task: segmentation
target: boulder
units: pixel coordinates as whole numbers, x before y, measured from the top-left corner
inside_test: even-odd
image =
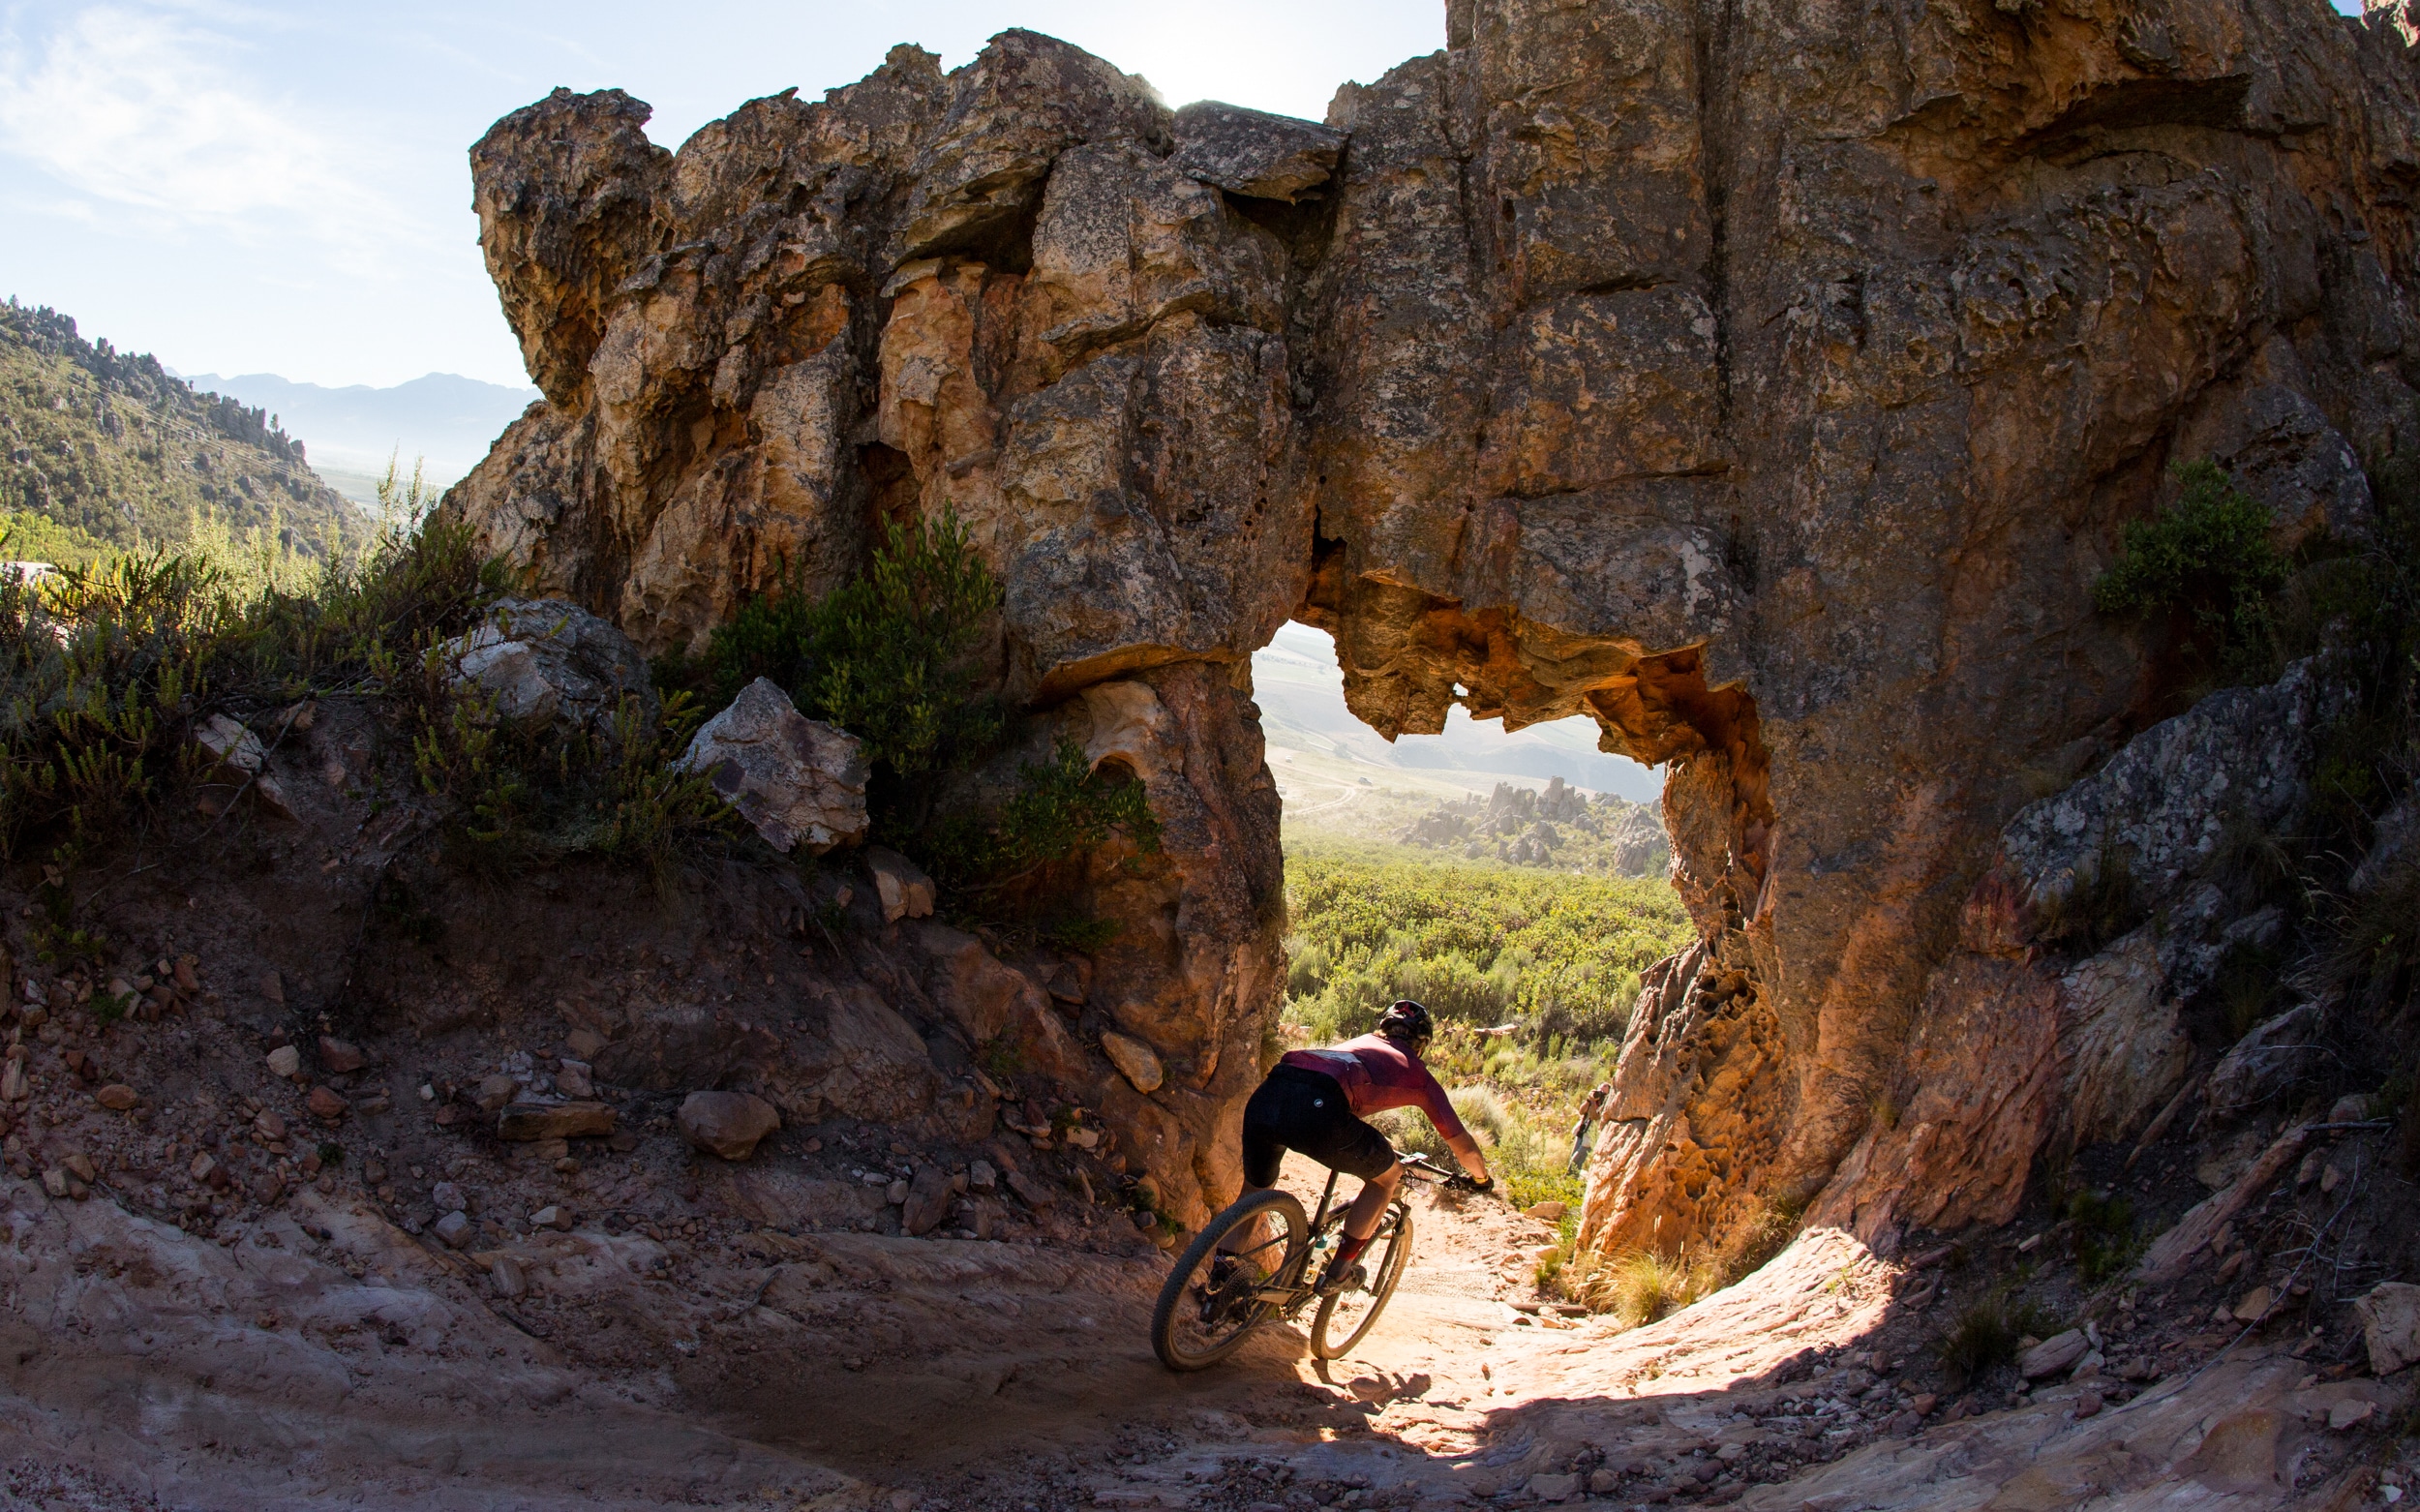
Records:
[[[2361,1320],[2372,1373],[2382,1377],[2420,1360],[2420,1285],[2390,1282],[2377,1285],[2354,1302],[2355,1310]]]
[[[2090,1340],[2083,1330],[2072,1329],[2051,1337],[2024,1352],[2018,1363],[2020,1374],[2029,1381],[2060,1374],[2077,1365],[2091,1349]]]
[[[613,1107],[597,1101],[557,1103],[516,1102],[506,1104],[498,1115],[498,1134],[499,1138],[519,1142],[561,1138],[604,1136],[613,1133],[617,1113]]]
[[[936,1164],[926,1164],[919,1168],[907,1191],[901,1214],[901,1225],[904,1231],[912,1235],[921,1236],[939,1226],[947,1216],[953,1194],[950,1171]]]
[[[1178,147],[1171,164],[1180,173],[1237,195],[1290,203],[1330,181],[1346,139],[1343,134],[1311,122],[1205,100],[1183,107],[1172,118]]]
[[[2210,1075],[2204,1092],[2211,1111],[2221,1117],[2231,1117],[2249,1111],[2286,1092],[2324,1053],[2314,1043],[2321,1013],[2319,1003],[2308,1000],[2256,1025],[2223,1054]]]
[[[2069,892],[2097,872],[2104,853],[2126,864],[2136,906],[2146,912],[2181,897],[2195,868],[2209,859],[2230,818],[2273,833],[2288,832],[2308,802],[2314,730],[2329,715],[2331,698],[2309,660],[2295,664],[2273,685],[2223,689],[2134,737],[2094,774],[2020,811],[2003,832],[2000,862],[2038,916],[2055,894]]]
[[[785,853],[802,844],[814,855],[862,839],[867,828],[865,791],[870,770],[860,740],[840,729],[801,715],[789,696],[768,679],[759,678],[696,733],[678,765],[708,775],[718,794],[733,804],[772,848]]]
[[[611,737],[623,701],[630,701],[643,728],[651,730],[661,711],[644,656],[622,632],[594,615],[565,600],[506,598],[490,607],[478,627],[440,646],[438,653],[453,686],[491,696],[498,720],[524,727],[557,725],[600,739]]]
[[[886,922],[929,917],[933,911],[936,896],[933,881],[907,858],[883,846],[868,846],[864,858],[872,875]]]
[[[1157,1090],[1165,1077],[1158,1053],[1147,1043],[1136,1038],[1112,1030],[1103,1032],[1102,1043],[1105,1054],[1136,1091],[1147,1094]]]
[[[780,1117],[771,1104],[751,1094],[727,1091],[702,1091],[690,1093],[678,1112],[678,1125],[684,1138],[695,1148],[729,1161],[745,1161],[764,1137],[780,1128]]]

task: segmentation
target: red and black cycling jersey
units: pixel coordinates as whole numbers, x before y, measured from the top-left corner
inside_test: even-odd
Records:
[[[1466,1140],[1469,1137],[1441,1085],[1419,1059],[1391,1040],[1373,1033],[1327,1048],[1292,1050],[1282,1056],[1280,1064],[1327,1075],[1336,1080],[1346,1093],[1351,1113],[1358,1117],[1396,1107],[1418,1106],[1448,1141]]]

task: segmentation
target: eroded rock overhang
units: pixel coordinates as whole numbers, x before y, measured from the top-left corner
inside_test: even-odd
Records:
[[[1171,112],[1138,79],[1050,39],[1013,31],[953,75],[913,47],[822,104],[758,100],[667,153],[644,137],[645,107],[618,93],[557,95],[500,121],[471,154],[488,263],[545,396],[447,502],[537,578],[659,647],[691,643],[783,569],[829,588],[857,568],[884,519],[956,510],[1009,588],[995,664],[1001,686],[1047,720],[1085,690],[1136,682],[1165,713],[1166,749],[1137,764],[1176,840],[1134,959],[1134,1025],[1201,1075],[1178,1110],[1210,1195],[1232,1177],[1211,1153],[1277,992],[1277,809],[1248,696],[1248,655],[1291,615],[1334,631],[1353,710],[1385,734],[1437,729],[1451,701],[1513,724],[1587,711],[1614,749],[1666,763],[1677,877],[1708,939],[1690,976],[1649,983],[1625,1065],[1621,1133],[1596,1169],[1590,1233],[1669,1245],[1726,1221],[1746,1192],[1807,1194],[1860,1134],[1999,827],[2043,781],[2072,777],[2145,719],[2146,645],[2092,613],[2088,587],[2174,458],[2211,454],[2252,481],[2288,530],[2360,526],[2359,463],[2406,441],[2414,84],[2402,32],[2282,0],[2171,6],[2156,24],[2062,0],[2012,9],[1960,0],[1907,28],[1878,14],[1456,1],[1445,50],[1340,92],[1323,127],[1209,106]]]

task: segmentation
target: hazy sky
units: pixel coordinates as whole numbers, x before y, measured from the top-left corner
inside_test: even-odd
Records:
[[[1373,79],[1400,61],[1442,46],[1442,0],[971,0],[633,3],[629,0],[240,4],[207,0],[0,0],[0,294],[67,311],[84,330],[189,372],[274,372],[304,382],[389,384],[435,370],[514,384],[526,379],[476,250],[466,150],[496,118],[556,87],[622,86],[656,108],[650,135],[667,147],[750,98],[797,85],[807,98],[864,76],[895,42],[916,41],[957,68],[995,31],[1019,25],[1067,39],[1152,80],[1173,106],[1207,97],[1316,119],[1341,81]]]

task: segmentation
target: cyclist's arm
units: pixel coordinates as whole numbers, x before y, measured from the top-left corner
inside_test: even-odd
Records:
[[[1485,1182],[1492,1180],[1483,1155],[1475,1140],[1465,1133],[1458,1135],[1446,1135],[1446,1142],[1464,1170],[1475,1180]]]
[[[1441,1086],[1424,1068],[1422,1072],[1425,1084],[1420,1088],[1420,1105],[1465,1170],[1475,1180],[1486,1182],[1492,1179],[1478,1144],[1464,1126]]]

